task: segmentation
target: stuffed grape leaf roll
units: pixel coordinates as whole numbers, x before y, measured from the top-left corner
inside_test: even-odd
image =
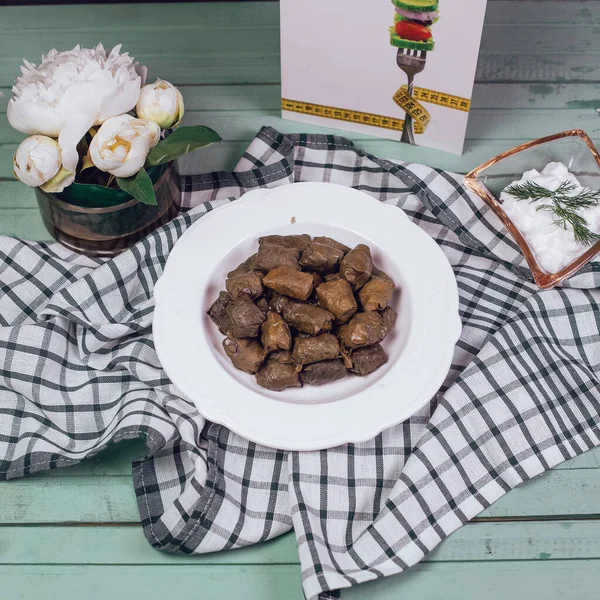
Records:
[[[294,248],[300,251],[305,250],[312,238],[306,234],[302,234],[300,235],[289,235],[285,236],[279,235],[270,235],[259,238],[259,248],[268,245],[278,245],[287,248]]]
[[[289,303],[293,302],[291,299],[276,292],[272,292],[268,304],[270,309],[275,312],[282,314],[285,306]]]
[[[207,313],[211,319],[217,326],[222,334],[227,335],[231,325],[231,321],[227,311],[227,307],[233,300],[229,293],[222,290],[213,304],[212,304]]]
[[[230,295],[235,298],[243,294],[247,294],[254,298],[260,296],[263,292],[262,274],[257,271],[253,270],[245,273],[241,273],[228,278],[226,281],[226,288]]]
[[[359,244],[355,248],[345,255],[340,264],[340,275],[350,283],[355,290],[358,290],[368,282],[371,276],[373,266],[371,254],[369,247],[363,244]]]
[[[325,236],[315,236],[312,241],[319,244],[327,245],[342,251],[345,254],[349,252],[351,248],[342,243],[335,240],[329,237]]]
[[[254,373],[259,370],[265,358],[265,354],[261,345],[258,341],[249,339],[236,339],[228,337],[223,340],[223,348],[235,367],[240,370],[250,373]]]
[[[300,378],[303,384],[310,385],[322,385],[343,379],[347,374],[347,369],[342,359],[332,359],[306,365],[300,373]]]
[[[372,311],[385,309],[391,300],[395,287],[393,281],[388,277],[373,276],[360,290],[358,294],[361,305],[365,311]]]
[[[235,338],[250,338],[259,336],[260,328],[266,318],[262,311],[254,304],[251,298],[247,294],[243,294],[228,305],[226,310],[231,322],[229,330],[231,336]]]
[[[317,287],[316,291],[320,306],[324,308],[334,315],[338,324],[346,323],[357,311],[357,303],[350,285],[345,279],[341,279],[326,282]]]
[[[365,376],[371,374],[388,361],[387,355],[380,344],[376,344],[371,346],[366,347],[355,350],[352,354],[352,366],[351,371],[360,376]]]
[[[261,247],[256,255],[255,264],[256,268],[266,272],[270,271],[280,266],[287,266],[300,271],[300,266],[298,260],[301,252],[295,248],[288,248],[274,244],[272,245],[266,245]]]
[[[234,269],[227,274],[227,277],[231,277],[248,272],[254,270],[255,261],[256,257],[256,254],[249,257]]]
[[[256,305],[261,311],[266,316],[269,309],[269,304],[266,298],[264,297],[259,298],[261,299],[256,300]]]
[[[279,362],[283,364],[295,364],[292,355],[291,351],[287,350],[277,350],[279,351],[272,352],[269,356],[269,360]]]
[[[354,349],[375,344],[379,342],[384,338],[386,333],[382,317],[376,312],[369,312],[365,313],[358,313],[350,320],[343,334],[343,343],[346,348],[350,349]]]
[[[300,366],[336,358],[340,356],[340,347],[337,339],[333,334],[326,333],[316,337],[302,338],[296,338],[294,344],[292,355],[298,366]]]
[[[344,255],[343,251],[332,246],[311,242],[303,252],[300,258],[300,265],[305,268],[321,272],[329,272],[334,270],[339,264]]]
[[[397,314],[395,310],[391,306],[387,306],[380,314],[382,319],[383,325],[384,335],[383,337],[387,336],[392,329],[395,325],[397,318]]]
[[[303,333],[313,336],[323,332],[329,332],[332,328],[333,315],[323,308],[313,305],[294,302],[289,302],[283,306],[283,317],[288,325]]]
[[[285,389],[295,387],[301,387],[301,384],[298,372],[293,364],[286,364],[270,358],[261,369],[257,372],[255,377],[258,384],[263,387],[275,391],[282,391]]]
[[[281,266],[270,271],[263,279],[263,284],[267,287],[280,294],[294,298],[298,300],[305,301],[308,299],[313,289],[314,281],[312,274],[299,271],[287,266]]]
[[[288,325],[278,313],[269,311],[266,320],[262,323],[261,330],[261,341],[266,354],[276,350],[290,350],[292,343],[291,333]]]

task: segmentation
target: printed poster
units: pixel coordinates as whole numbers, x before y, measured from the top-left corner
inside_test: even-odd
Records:
[[[382,137],[460,154],[464,144],[487,0],[281,0],[282,116],[287,119]]]

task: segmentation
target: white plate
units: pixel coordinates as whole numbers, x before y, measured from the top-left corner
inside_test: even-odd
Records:
[[[434,241],[395,206],[384,204],[355,189],[324,183],[302,183],[248,192],[242,199],[214,210],[187,230],[171,252],[163,274],[155,287],[154,340],[160,361],[175,386],[198,406],[199,413],[255,442],[286,450],[312,450],[368,440],[384,429],[405,420],[425,405],[444,382],[461,329],[456,280],[447,259]],[[268,234],[296,234],[326,235],[353,247],[360,242],[370,246],[375,264],[390,275],[398,286],[391,304],[399,313],[397,325],[383,342],[389,362],[367,378],[353,376],[324,386],[307,386],[274,393],[257,385],[254,377],[235,369],[222,348],[223,337],[205,313],[225,285],[226,273],[256,251],[258,237]]]

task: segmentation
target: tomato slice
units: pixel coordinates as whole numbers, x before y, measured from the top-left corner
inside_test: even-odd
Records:
[[[395,25],[395,30],[397,35],[405,39],[413,41],[424,41],[430,39],[432,35],[431,31],[426,26],[416,23],[408,21],[398,21]]]

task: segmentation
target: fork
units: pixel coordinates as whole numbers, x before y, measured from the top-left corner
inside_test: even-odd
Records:
[[[397,55],[397,64],[403,72],[407,75],[408,81],[408,94],[412,99],[414,92],[414,76],[422,72],[425,67],[427,51],[423,50],[415,50],[403,48],[399,48]],[[401,140],[403,142],[415,145],[413,119],[407,112],[406,115]]]

